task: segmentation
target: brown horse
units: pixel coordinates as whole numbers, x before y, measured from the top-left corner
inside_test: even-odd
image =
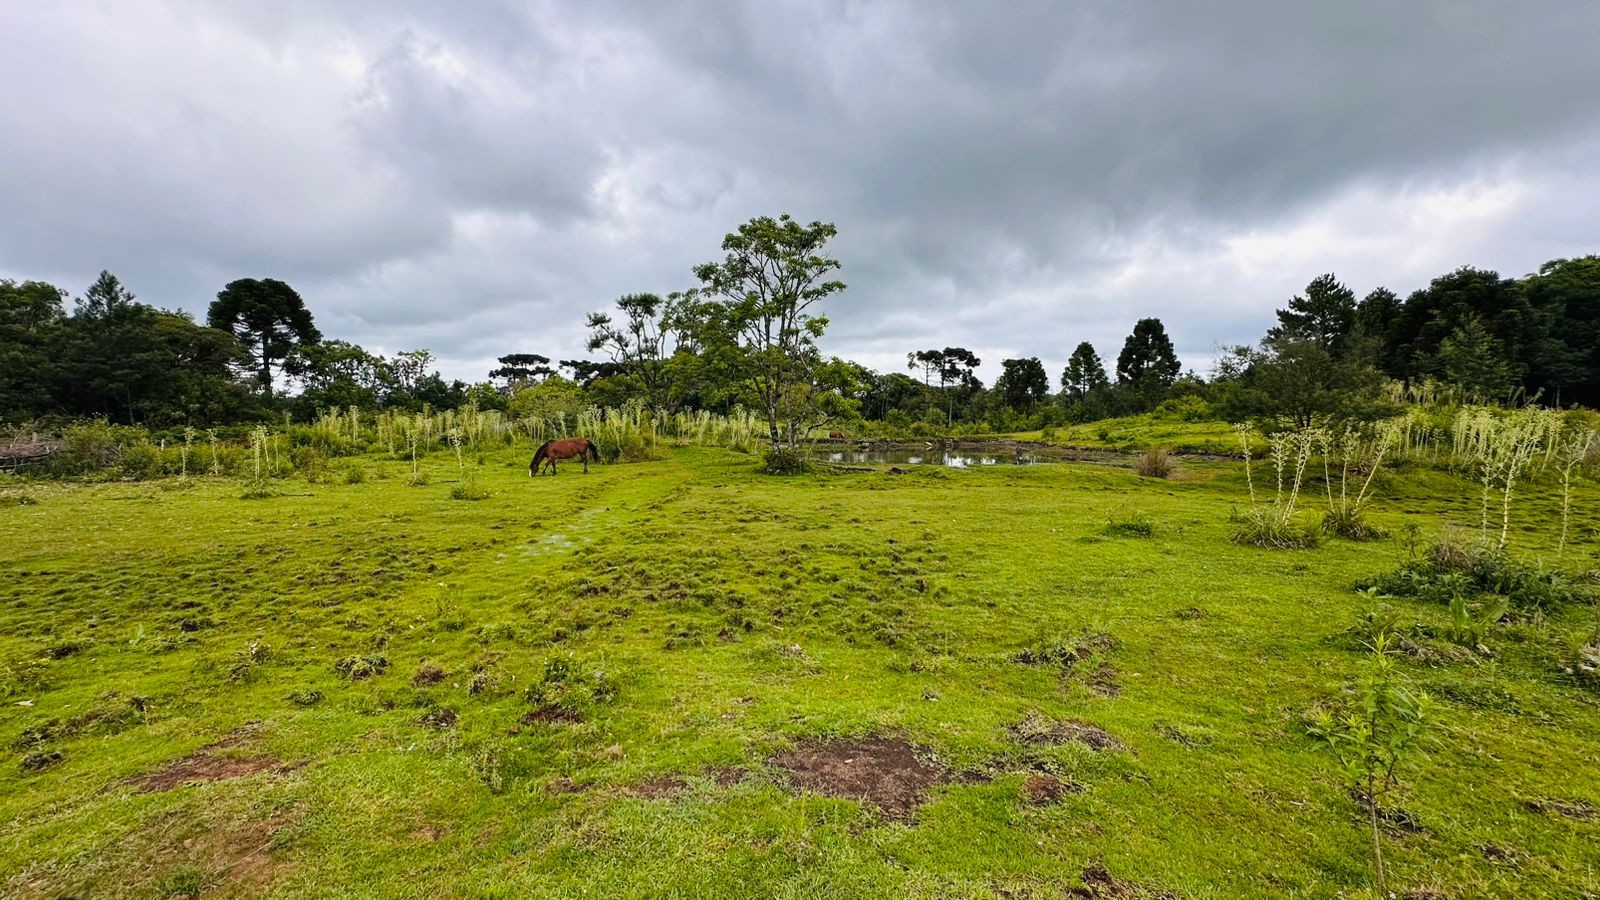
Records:
[[[593,442],[583,437],[547,441],[536,450],[529,468],[530,477],[538,476],[544,464],[548,464],[552,476],[556,475],[556,460],[578,458],[583,461],[585,475],[587,474],[590,460],[598,462],[598,450]]]

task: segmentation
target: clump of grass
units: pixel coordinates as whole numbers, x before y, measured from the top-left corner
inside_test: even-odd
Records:
[[[37,505],[39,501],[37,498],[29,494],[21,493],[8,493],[4,494],[0,494],[0,507],[9,506],[24,506]]]
[[[256,500],[267,499],[279,496],[278,492],[274,490],[262,487],[263,488],[252,488],[247,490],[240,495],[240,500]]]
[[[288,698],[291,702],[299,706],[306,707],[313,706],[321,702],[324,698],[323,694],[319,691],[314,689],[303,689],[290,694]]]
[[[1284,508],[1276,505],[1254,505],[1242,511],[1236,510],[1231,518],[1234,528],[1230,538],[1235,543],[1273,549],[1307,549],[1316,547],[1320,543],[1318,533],[1285,514]]]
[[[1156,523],[1148,514],[1140,510],[1118,511],[1113,510],[1107,514],[1107,523],[1102,530],[1104,534],[1114,537],[1147,538],[1155,537],[1156,531]]]
[[[1269,437],[1269,457],[1275,474],[1275,493],[1271,501],[1259,501],[1254,485],[1249,425],[1238,425],[1237,429],[1243,449],[1245,472],[1251,505],[1243,512],[1235,510],[1230,517],[1235,526],[1230,538],[1236,543],[1274,549],[1300,549],[1314,547],[1319,543],[1317,532],[1300,524],[1296,516],[1296,506],[1304,479],[1305,470],[1318,434],[1314,431],[1282,432]]]
[[[229,682],[240,682],[249,680],[253,674],[255,669],[270,660],[272,655],[271,648],[264,642],[254,639],[242,650],[236,653],[229,669]]]
[[[560,710],[575,712],[594,704],[606,704],[615,700],[619,693],[618,686],[603,669],[592,667],[569,655],[560,655],[547,659],[540,679],[524,690],[524,699],[537,711]]]
[[[1313,433],[1314,439],[1321,445],[1328,510],[1320,526],[1324,532],[1355,541],[1369,541],[1384,538],[1387,532],[1368,521],[1365,512],[1371,497],[1371,486],[1395,439],[1396,427],[1389,424],[1381,424],[1370,435],[1351,425],[1337,435],[1322,431]]]
[[[461,501],[480,501],[488,498],[492,495],[489,490],[470,482],[453,486],[450,493],[451,499]]]
[[[1165,449],[1153,448],[1145,451],[1139,456],[1136,462],[1136,468],[1137,474],[1143,477],[1164,479],[1170,475],[1172,469],[1169,452]]]
[[[366,472],[364,468],[357,466],[351,466],[344,472],[344,483],[351,485],[356,485],[365,483],[367,479]]]
[[[351,681],[367,679],[384,673],[390,665],[388,658],[381,655],[353,655],[340,658],[335,664],[335,670],[344,678]]]

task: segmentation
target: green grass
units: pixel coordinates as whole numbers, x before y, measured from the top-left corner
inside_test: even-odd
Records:
[[[1183,480],[1151,481],[1122,468],[1076,465],[766,477],[752,455],[679,448],[658,460],[529,480],[525,452],[490,454],[477,479],[487,499],[453,502],[454,459],[426,459],[431,485],[408,487],[409,462],[363,459],[361,483],[275,483],[278,495],[243,502],[238,481],[0,485],[38,502],[0,505],[0,744],[0,894],[19,897],[215,895],[346,896],[1060,896],[1093,863],[1145,889],[1199,897],[1360,895],[1371,879],[1364,819],[1303,724],[1309,710],[1340,695],[1363,662],[1343,632],[1366,603],[1352,585],[1405,559],[1402,539],[1277,552],[1230,543],[1229,509],[1245,495],[1237,463],[1188,461]],[[1405,675],[1440,698],[1443,743],[1409,779],[1399,801],[1425,830],[1386,837],[1391,885],[1469,896],[1569,897],[1600,891],[1600,822],[1556,813],[1550,803],[1600,805],[1600,697],[1558,674],[1569,638],[1592,626],[1593,612],[1575,606],[1494,630],[1492,659],[1406,658]],[[872,733],[905,735],[953,771],[989,771],[995,778],[946,784],[909,820],[889,820],[852,801],[789,792],[765,760],[804,738]],[[1418,468],[1384,475],[1371,518],[1392,533],[1477,521],[1476,488],[1447,474]],[[268,761],[246,776],[144,792],[132,783],[227,737],[210,759]],[[1127,749],[1023,745],[1013,727],[1030,718],[1096,725]],[[1514,512],[1513,546],[1552,561],[1556,500],[1541,489]],[[1568,565],[1592,565],[1600,497],[1585,485]],[[1081,787],[1049,807],[1024,804],[1021,784],[1034,767]],[[1149,538],[1108,537],[1106,522],[1134,507],[1154,525]],[[1403,622],[1447,627],[1444,606],[1397,598]],[[681,793],[651,799],[640,785],[669,774],[684,779]],[[751,777],[727,787],[705,774],[710,766],[748,767]],[[521,721],[529,712],[557,707],[582,721]]]

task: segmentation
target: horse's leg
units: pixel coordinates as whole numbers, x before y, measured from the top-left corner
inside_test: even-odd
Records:
[[[552,454],[550,458],[550,471],[552,478],[557,474],[556,461],[556,457]]]

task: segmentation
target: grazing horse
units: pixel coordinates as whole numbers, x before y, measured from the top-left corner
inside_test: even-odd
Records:
[[[846,438],[845,434],[841,431],[837,430],[833,430],[829,432],[829,440],[845,440]]]
[[[537,476],[544,464],[548,464],[551,476],[556,475],[556,461],[562,459],[578,458],[582,460],[585,474],[587,474],[590,460],[598,462],[598,450],[593,442],[583,437],[547,441],[537,449],[530,464],[529,471],[530,477]]]

